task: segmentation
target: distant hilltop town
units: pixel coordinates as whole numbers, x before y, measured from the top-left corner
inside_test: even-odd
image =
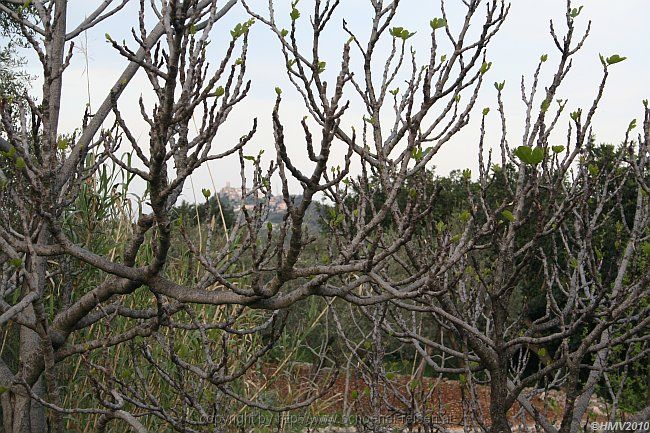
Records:
[[[242,204],[242,200],[241,187],[232,187],[229,182],[219,192],[220,198],[225,199],[236,209]],[[282,212],[286,210],[287,206],[282,196],[271,196],[270,203],[269,203],[272,211],[278,212]],[[248,209],[253,208],[254,204],[252,201],[244,203],[244,207]]]
[[[230,205],[235,213],[239,212],[242,205],[247,209],[252,209],[256,202],[252,199],[247,199],[242,204],[242,194],[241,187],[232,187],[229,182],[219,192],[219,196],[222,201]],[[285,217],[287,209],[283,196],[279,195],[275,195],[270,198],[269,204],[270,206],[268,217],[268,221],[275,225],[282,222]],[[306,228],[313,233],[320,233],[320,228],[319,222],[321,209],[320,205],[316,204],[309,207],[305,216]],[[294,203],[299,204],[302,200],[302,196],[298,195],[293,197]]]

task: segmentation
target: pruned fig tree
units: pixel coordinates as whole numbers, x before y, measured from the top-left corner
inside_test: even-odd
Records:
[[[356,336],[373,342],[364,351],[375,354],[362,370],[378,417],[385,390],[401,392],[386,368],[385,340],[416,353],[438,374],[461,374],[470,393],[481,380],[490,386],[488,414],[468,398],[466,423],[494,432],[512,431],[507,413],[516,403],[547,431],[576,432],[596,385],[605,380],[614,395],[620,388],[608,374],[646,356],[648,273],[644,260],[648,236],[648,110],[638,140],[631,124],[622,147],[603,159],[591,138],[592,123],[610,68],[625,57],[603,57],[603,78],[592,106],[573,112],[565,143],[551,143],[552,131],[566,122],[565,101],[555,107],[558,89],[584,39],[574,36],[574,21],[581,11],[568,4],[566,36],[551,32],[559,51],[557,70],[547,88],[540,90],[538,67],[529,91],[521,84],[527,118],[522,146],[510,146],[502,100],[504,85],[497,83],[500,161],[494,163],[484,128],[488,110],[482,111],[478,179],[464,171],[466,206],[443,220],[432,219],[443,191],[431,181],[430,168],[441,148],[469,124],[491,65],[485,50],[506,18],[509,6],[500,0],[463,0],[464,18],[452,23],[442,2],[441,15],[428,23],[429,50],[423,63],[409,45],[414,33],[395,20],[400,1],[372,0],[367,35],[335,20],[341,1],[276,2],[189,0],[139,1],[130,42],[104,37],[127,66],[97,109],[88,109],[74,134],[60,128],[66,97],[62,89],[77,37],[101,22],[117,19],[130,1],[104,1],[80,23],[68,22],[68,0],[1,0],[0,12],[16,24],[42,64],[42,96],[2,97],[2,168],[0,325],[4,339],[0,371],[3,429],[12,433],[90,429],[94,431],[225,431],[236,427],[235,419],[251,408],[275,414],[306,407],[328,393],[344,365],[364,361]],[[252,26],[276,38],[290,85],[304,103],[301,137],[287,136],[283,116],[283,89],[277,86],[273,110],[252,114],[239,139],[229,143],[222,133],[255,84],[246,78]],[[241,167],[241,205],[228,224],[216,192],[204,188],[190,218],[180,206],[182,192],[199,168],[229,163],[234,158]],[[308,301],[324,300],[307,333],[322,320],[337,337],[315,346],[302,338],[289,339]],[[561,386],[567,396],[559,428],[530,402],[534,395]],[[266,155],[247,152],[258,133],[260,116],[270,116],[274,145]],[[126,101],[123,93],[139,70],[146,78],[153,100]],[[326,29],[337,28],[346,35],[337,59],[325,58],[321,48]],[[148,133],[145,140],[136,137],[132,120],[121,114],[125,104],[137,105]],[[314,368],[296,370],[297,388],[283,374],[301,352],[308,352]],[[281,185],[284,212],[279,223],[270,222],[273,184]],[[327,201],[320,233],[309,229],[308,219],[322,197]],[[410,385],[401,404],[415,415],[426,412]],[[232,28],[223,29],[224,15],[238,10],[246,18]],[[304,150],[310,162],[300,165],[294,149]],[[352,321],[342,321],[341,309],[347,309]],[[364,116],[352,116],[352,107],[361,107]],[[605,232],[615,220],[616,235]],[[375,432],[384,426],[367,424]]]

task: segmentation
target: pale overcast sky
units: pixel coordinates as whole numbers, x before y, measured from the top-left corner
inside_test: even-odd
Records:
[[[629,122],[642,116],[642,99],[650,97],[650,51],[647,44],[650,39],[650,0],[585,0],[583,10],[577,21],[579,28],[584,29],[588,20],[592,20],[592,31],[583,50],[575,60],[572,72],[560,91],[560,97],[569,100],[563,125],[568,124],[568,113],[578,107],[586,107],[593,97],[602,72],[597,53],[627,55],[628,60],[612,67],[608,86],[594,124],[598,141],[616,143],[620,141]],[[488,59],[494,63],[481,93],[478,108],[495,105],[493,82],[506,80],[506,108],[509,114],[510,144],[516,146],[523,115],[519,86],[521,75],[531,76],[541,54],[548,53],[547,71],[554,69],[558,55],[548,31],[549,19],[555,19],[559,29],[563,29],[565,0],[512,0],[511,10],[506,22],[488,50]],[[288,147],[298,161],[307,161],[298,121],[307,112],[288,83],[277,42],[263,25],[257,23],[251,30],[248,75],[252,82],[252,90],[246,102],[231,115],[230,125],[213,146],[216,151],[241,136],[250,127],[253,117],[258,117],[261,125],[248,153],[255,153],[258,148],[268,149],[265,156],[272,157],[272,138],[270,126],[270,115],[275,96],[274,87],[280,85],[284,90],[283,117],[286,121]],[[86,80],[90,80],[90,100],[93,107],[97,107],[126,64],[106,43],[104,34],[108,32],[114,40],[130,39],[130,27],[137,25],[136,7],[139,2],[132,1],[132,5],[87,34],[88,72],[84,55],[79,50],[64,78],[64,94],[62,120],[63,131],[78,128],[88,95]],[[325,57],[331,66],[339,63],[342,42],[347,39],[340,30],[342,17],[361,33],[369,28],[370,12],[369,2],[364,0],[344,0],[331,25],[331,31],[323,42]],[[393,23],[418,33],[409,40],[418,52],[427,55],[429,40],[429,20],[440,15],[438,1],[402,0],[399,14]],[[479,115],[473,115],[473,122],[434,158],[438,173],[445,174],[453,169],[474,167],[476,163],[476,141]],[[140,73],[120,100],[120,108],[144,144],[149,136],[138,113],[137,98],[141,93],[150,101],[145,77]],[[246,19],[243,9],[237,6],[213,33],[211,48],[215,54],[214,63],[219,61],[216,55],[230,37],[229,31],[235,23]],[[210,166],[218,189],[229,181],[234,185],[239,185],[238,164],[232,159],[225,162],[215,162]],[[77,8],[71,8],[69,26],[79,21],[98,1],[77,1]],[[205,169],[194,174],[193,182],[197,189],[212,186]],[[276,1],[276,11],[281,18],[288,14],[290,0]],[[299,5],[303,10],[301,29],[306,30],[309,1],[303,0]],[[447,0],[447,7],[453,17],[461,4],[461,0]],[[262,12],[267,0],[249,0],[252,5]],[[353,122],[359,124],[362,113],[351,110],[349,114]],[[496,131],[497,115],[491,115],[491,131]],[[38,75],[38,64],[31,58],[33,74]],[[187,185],[185,199],[192,202],[192,193]],[[497,145],[499,136],[492,135],[490,142]],[[82,34],[76,44],[86,43]],[[451,19],[449,24],[453,29],[456,23]]]

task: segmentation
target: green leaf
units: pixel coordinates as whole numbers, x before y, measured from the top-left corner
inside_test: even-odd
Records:
[[[352,390],[350,394],[351,399],[353,399],[353,400],[358,398],[359,396],[359,392],[356,390]]]
[[[211,196],[211,191],[209,189],[203,188],[202,191],[203,196],[207,199]]]
[[[490,108],[489,107],[485,107],[482,111],[483,116],[487,116],[490,110]]]
[[[544,156],[544,152],[543,148],[539,147],[533,148],[523,145],[525,146],[519,146],[514,152],[515,156],[517,156],[520,160],[526,164],[531,165],[536,165],[543,161]]]
[[[282,89],[279,87],[275,87],[275,92],[278,96],[282,94]]]
[[[317,71],[319,74],[325,71],[326,67],[326,62],[324,61],[319,61]]]
[[[195,35],[197,30],[195,24],[191,24],[189,28],[189,34],[191,35]]]
[[[537,352],[538,356],[541,358],[545,358],[548,354],[546,349],[544,348],[540,348]]]
[[[110,35],[108,34],[110,33],[105,33],[105,39],[109,42],[113,42],[113,41]]]
[[[413,36],[416,32],[410,32],[406,29],[402,27],[394,27],[389,30],[389,32],[393,37],[398,38],[399,38],[405,41],[406,40]]]
[[[25,169],[26,165],[25,161],[22,157],[18,157],[15,161],[15,167],[19,170]]]
[[[231,36],[234,38],[232,39],[237,39],[242,33],[242,26],[239,22],[231,31]]]
[[[552,102],[548,99],[545,99],[541,104],[541,111],[545,113],[548,109],[550,106],[550,102]]]
[[[579,109],[570,114],[571,119],[575,121],[573,122],[577,122],[579,121],[581,117],[582,111],[583,110]]]
[[[542,162],[544,158],[545,152],[543,148],[541,147],[535,147],[532,151],[531,156],[533,165],[536,165]]]
[[[440,59],[441,63],[444,63],[447,59],[447,55],[442,55]]]
[[[292,21],[296,21],[300,16],[300,11],[294,7],[291,12],[290,15],[290,17]]]
[[[559,145],[555,146],[552,146],[551,148],[553,152],[557,154],[562,152],[565,148],[563,145]]]
[[[19,258],[13,258],[9,260],[9,264],[14,267],[17,268],[19,268],[22,264],[22,260]]]
[[[571,18],[575,18],[579,15],[583,8],[583,6],[580,6],[580,7],[572,9],[569,14]]]
[[[255,157],[250,155],[244,155],[243,158],[247,160],[254,161],[255,161]]]
[[[532,164],[532,157],[531,159],[532,149],[528,146],[520,146],[514,151],[514,155],[518,157],[521,161],[527,164]]]
[[[386,379],[389,380],[393,380],[395,376],[394,373],[390,372],[386,373]]]
[[[417,162],[421,161],[424,155],[424,154],[421,148],[419,147],[412,149],[411,155],[415,160]]]
[[[413,200],[415,200],[417,197],[417,192],[415,188],[410,188],[408,192],[408,196]]]
[[[58,143],[57,141],[57,146],[59,150],[63,150],[62,151],[67,149],[68,145],[67,139],[63,138],[59,138]]]
[[[225,88],[224,90],[223,86],[219,86],[216,90],[215,88],[214,96],[219,97],[223,96],[225,93]]]
[[[546,62],[548,60],[548,56],[547,54],[543,54],[540,58],[541,63],[542,62]]]
[[[289,33],[287,29],[282,29],[280,33],[282,37],[286,37],[288,34]]]
[[[505,81],[504,81],[500,83],[496,82],[494,84],[495,88],[499,91],[502,91],[504,89],[505,85]]]
[[[471,217],[471,213],[467,210],[466,210],[462,212],[459,217],[462,222],[467,222]]]
[[[606,61],[608,65],[612,65],[618,63],[619,63],[627,59],[627,57],[623,57],[617,54],[614,54],[606,59]]]
[[[595,165],[593,164],[589,164],[587,168],[589,173],[594,176],[596,176],[600,173],[600,169]]]
[[[236,24],[234,28],[231,31],[231,35],[235,41],[237,39],[248,32],[250,28],[254,23],[254,19],[251,19],[246,22]]]
[[[446,228],[446,224],[442,221],[438,221],[436,224],[436,230],[440,233],[444,232],[444,231]]]
[[[462,175],[463,179],[468,180],[471,178],[471,170],[469,169],[465,169],[462,171]]]
[[[443,28],[447,26],[447,21],[443,18],[433,18],[430,22],[431,27],[434,31],[438,29]]]
[[[481,74],[485,74],[491,67],[492,66],[492,62],[483,62],[482,67],[481,65],[480,72]]]
[[[268,223],[267,221],[267,230],[268,232],[272,232],[273,228],[273,224],[269,221]]]
[[[637,120],[635,119],[633,119],[630,123],[627,130],[628,133],[637,127]]]
[[[578,7],[580,8],[573,8],[570,13],[571,18],[575,18],[579,15],[583,8],[583,6]]]
[[[511,222],[515,222],[515,218],[511,211],[507,210],[505,210],[501,212],[501,215],[506,219]]]
[[[394,96],[396,96],[398,94],[399,90],[399,88],[395,88],[395,89],[389,91],[389,93],[390,93]]]
[[[16,149],[14,146],[10,146],[8,151],[2,151],[2,155],[8,158],[12,158],[15,154],[16,153]]]
[[[9,389],[9,388],[2,386],[0,386],[0,395],[1,395],[8,391]]]
[[[404,30],[401,35],[401,39],[406,40],[410,38],[411,37],[417,33],[415,32],[409,32],[408,30]]]

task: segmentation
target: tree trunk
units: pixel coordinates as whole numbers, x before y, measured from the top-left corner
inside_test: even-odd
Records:
[[[508,409],[505,404],[508,392],[507,385],[507,369],[491,373],[490,388],[490,408],[489,408],[491,423],[489,433],[510,433],[512,432],[507,415]]]
[[[5,433],[43,433],[48,431],[44,407],[32,399],[22,387],[15,391],[7,391],[2,396],[3,429]],[[39,355],[40,351],[41,340],[38,334],[25,326],[21,326],[19,333],[19,370],[25,371],[34,368],[35,357]],[[46,277],[46,257],[38,257],[36,263],[39,280],[39,290],[43,291]],[[41,375],[31,389],[36,395],[44,397],[45,389]],[[24,318],[31,323],[36,323],[33,305],[29,305],[23,312]],[[47,234],[42,233],[38,239],[48,238]]]
[[[44,433],[48,431],[43,406],[31,399],[23,389],[21,392],[15,392],[8,391],[3,394],[1,398],[2,412],[3,417],[2,422],[3,433]],[[42,380],[39,380],[32,390],[39,395],[43,394]]]

